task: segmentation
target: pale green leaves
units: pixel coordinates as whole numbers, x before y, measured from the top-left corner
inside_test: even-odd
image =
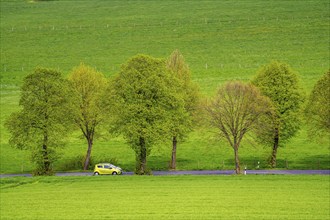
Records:
[[[308,100],[307,107],[306,105],[305,112],[306,120],[309,127],[309,137],[319,137],[324,135],[328,140],[330,133],[330,71],[328,71],[318,80],[313,89]]]
[[[184,102],[182,97],[177,92],[177,88],[181,86],[179,80],[172,75],[167,69],[163,60],[157,59],[144,55],[139,55],[132,58],[122,67],[120,72],[111,83],[111,98],[115,101],[112,105],[115,118],[114,124],[117,131],[120,131],[132,145],[139,142],[139,138],[143,137],[149,147],[154,143],[163,140],[170,139],[171,118],[180,109],[184,109]]]
[[[198,85],[192,82],[191,77],[190,71],[188,65],[186,64],[182,54],[177,50],[175,50],[166,61],[166,65],[168,70],[173,74],[173,76],[179,80],[180,84],[177,85],[176,91],[177,95],[180,95],[184,102],[184,108],[179,111],[173,115],[172,120],[172,130],[173,136],[183,139],[193,127],[194,114],[196,114],[200,98],[199,88]]]
[[[299,85],[298,75],[286,64],[274,61],[269,64],[260,69],[260,70],[256,76],[251,82],[260,89],[262,94],[270,98],[275,109],[274,126],[279,129],[279,137],[282,143],[286,141],[295,135],[299,129],[301,125],[301,111],[302,105],[304,101],[304,95]],[[272,144],[273,134],[266,134],[265,132],[264,136],[269,135],[268,141]]]
[[[18,112],[11,115],[6,122],[6,126],[11,134],[10,144],[20,149],[26,149],[31,150],[33,161],[37,166],[36,174],[52,174],[51,168],[52,162],[56,159],[55,148],[64,146],[63,138],[68,134],[68,131],[71,127],[71,112],[67,111],[71,103],[68,81],[64,80],[59,72],[53,70],[41,68],[37,68],[34,73],[30,74],[24,79],[20,101],[22,109]]]
[[[73,108],[71,109],[74,113],[74,119],[77,126],[81,129],[83,133],[86,138],[94,135],[95,127],[99,124],[104,121],[106,116],[102,104],[102,99],[107,85],[107,81],[103,74],[98,72],[94,69],[90,67],[83,64],[79,64],[81,65],[73,69],[69,77],[70,84],[73,90],[72,96],[74,100],[73,103]]]

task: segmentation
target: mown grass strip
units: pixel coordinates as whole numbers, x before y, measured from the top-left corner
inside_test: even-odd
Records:
[[[1,219],[170,219],[291,219],[329,219],[329,176],[274,176],[269,176],[139,176],[70,177],[15,178],[1,179]],[[25,182],[25,184],[15,187],[5,187],[14,183]]]

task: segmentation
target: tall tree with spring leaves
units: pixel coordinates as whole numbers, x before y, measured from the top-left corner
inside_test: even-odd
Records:
[[[182,95],[184,103],[184,111],[180,114],[174,114],[172,120],[172,131],[173,135],[172,140],[172,152],[170,164],[170,169],[176,169],[176,160],[177,144],[179,140],[183,140],[186,136],[193,128],[193,124],[194,114],[196,113],[199,97],[199,89],[198,85],[192,82],[189,68],[179,50],[175,50],[170,56],[167,60],[166,64],[168,69],[181,81],[181,87],[177,88],[178,92]]]
[[[153,146],[157,143],[166,141],[171,135],[171,117],[178,112],[183,112],[184,106],[183,98],[176,91],[180,84],[179,80],[168,71],[164,60],[154,58],[144,55],[137,55],[129,60],[122,66],[120,71],[111,82],[108,91],[108,106],[110,106],[110,113],[114,118],[112,122],[113,130],[123,135],[131,147],[135,151],[136,157],[136,173],[141,175],[150,173],[147,167],[147,158],[150,153]]]
[[[21,110],[11,115],[6,122],[6,126],[11,135],[9,143],[19,149],[23,149],[30,150],[32,155],[32,161],[37,165],[33,175],[53,175],[53,163],[57,158],[56,149],[64,146],[63,138],[67,135],[70,128],[71,120],[71,116],[69,111],[71,103],[68,81],[62,78],[61,74],[57,71],[43,68],[37,68],[35,72],[24,78],[19,105],[21,106]]]
[[[271,133],[265,131],[262,137],[262,142],[268,145],[272,145],[272,151],[270,159],[270,164],[274,169],[276,166],[276,160],[278,148],[281,144],[283,144],[295,135],[300,128],[301,122],[301,115],[302,105],[304,101],[304,95],[299,85],[298,75],[286,64],[274,61],[269,64],[260,69],[260,70],[252,82],[255,85],[260,89],[262,94],[270,98],[275,108],[275,115],[273,123],[274,126]]]
[[[320,138],[325,137],[329,141],[330,129],[330,70],[327,71],[317,82],[314,87],[309,97],[307,105],[305,109],[305,116],[308,127],[308,133],[311,138]]]
[[[69,80],[73,90],[73,94],[72,95],[74,99],[72,112],[74,113],[74,121],[76,125],[81,131],[87,142],[87,150],[85,158],[84,166],[84,170],[87,170],[89,166],[93,143],[97,128],[105,119],[104,111],[102,104],[102,96],[104,93],[107,85],[107,81],[103,74],[97,71],[93,68],[83,64],[79,64],[81,65],[75,68],[74,68],[69,76]]]

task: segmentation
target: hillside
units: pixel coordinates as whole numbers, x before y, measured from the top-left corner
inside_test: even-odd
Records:
[[[232,79],[250,80],[260,67],[276,59],[287,63],[301,76],[301,84],[307,95],[316,81],[329,67],[329,33],[330,4],[328,0],[306,1],[204,1],[104,1],[100,0],[90,1],[9,1],[1,0],[0,26],[1,36],[0,66],[1,80],[1,172],[18,172],[31,169],[31,165],[27,163],[28,155],[8,147],[8,134],[3,127],[3,123],[10,113],[18,109],[19,87],[24,76],[33,71],[36,66],[60,69],[65,75],[75,66],[82,62],[95,67],[108,76],[113,75],[127,59],[139,53],[165,58],[175,49],[180,49],[191,69],[194,81],[199,83],[204,94],[211,95],[219,84]],[[231,168],[232,152],[224,143],[208,139],[211,135],[203,131],[194,132],[178,153],[178,169],[208,169]],[[329,142],[315,143],[307,140],[304,128],[298,136],[279,152],[280,168],[329,168]],[[117,158],[120,165],[128,169],[134,167],[134,152],[126,146],[121,138],[96,141],[94,151],[95,157],[106,155],[110,158]],[[243,163],[254,165],[258,161],[264,160],[270,149],[247,142],[241,152]],[[76,137],[72,137],[66,152],[58,167],[65,170],[65,166],[76,154],[81,155],[85,153],[85,143]],[[165,145],[154,151],[150,159],[150,166],[155,169],[166,169],[169,150]],[[21,167],[12,167],[18,160]]]

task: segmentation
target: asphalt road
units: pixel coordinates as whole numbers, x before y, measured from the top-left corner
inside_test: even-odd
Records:
[[[246,175],[330,175],[330,170],[246,170]],[[178,175],[232,175],[236,173],[232,170],[202,170],[198,171],[154,171],[151,173],[155,176]],[[91,176],[94,174],[91,172],[60,172],[55,174],[57,176]],[[26,177],[30,177],[33,175],[29,174],[0,174],[0,178],[11,177],[16,177],[21,176]],[[132,172],[123,172],[123,175],[134,175],[134,173]]]

